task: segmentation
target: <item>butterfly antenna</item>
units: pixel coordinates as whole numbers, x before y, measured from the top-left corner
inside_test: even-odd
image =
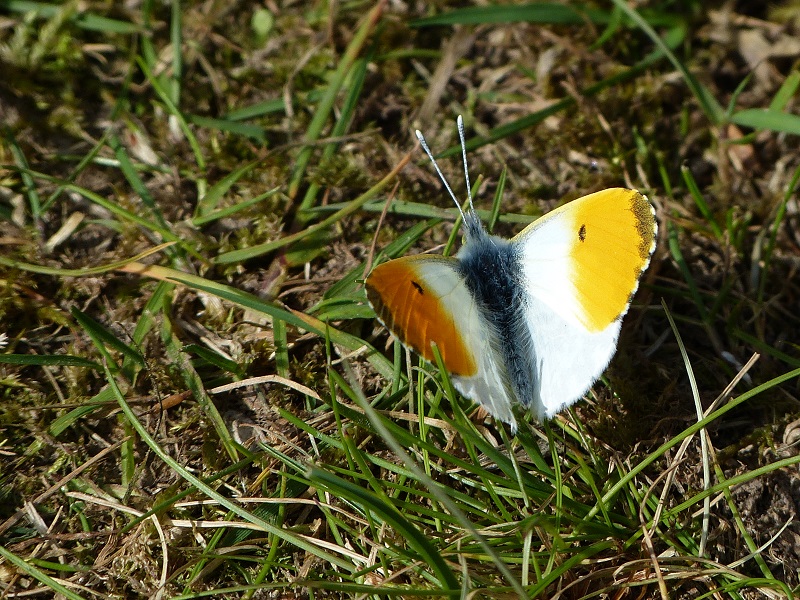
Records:
[[[471,187],[468,168],[463,119],[460,114],[457,118],[457,126],[462,152],[463,165],[467,192],[468,196],[469,210],[474,213],[473,201],[471,191]]]
[[[428,156],[441,180],[462,216],[462,218],[466,223],[467,219],[457,199],[437,163],[422,133],[418,130],[415,131],[416,135],[422,147]]]

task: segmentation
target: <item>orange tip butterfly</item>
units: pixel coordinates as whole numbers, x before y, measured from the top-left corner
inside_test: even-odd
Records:
[[[405,345],[432,362],[434,342],[456,389],[464,396],[479,402],[496,418],[509,424],[515,433],[517,424],[511,407],[517,402],[540,419],[548,418],[580,399],[600,376],[615,353],[622,320],[655,248],[657,229],[654,210],[648,199],[636,190],[613,188],[584,196],[546,214],[509,240],[488,234],[473,207],[467,165],[463,121],[459,115],[457,125],[461,144],[469,206],[464,214],[419,130],[416,134],[462,216],[466,242],[454,258],[421,254],[392,260],[375,267],[365,281],[367,297],[379,320]]]

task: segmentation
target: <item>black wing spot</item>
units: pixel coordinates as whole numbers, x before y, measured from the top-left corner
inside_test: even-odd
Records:
[[[424,295],[424,291],[421,285],[417,283],[418,282],[412,280],[411,283],[412,285],[420,295]]]
[[[586,228],[585,224],[582,224],[579,230],[578,235],[581,242],[585,241],[586,237]]]

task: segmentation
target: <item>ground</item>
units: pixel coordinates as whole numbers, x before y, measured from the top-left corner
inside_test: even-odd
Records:
[[[541,597],[788,597],[800,581],[800,546],[797,432],[800,354],[798,178],[800,7],[795,3],[665,1],[645,3],[561,3],[497,7],[422,2],[100,3],[0,3],[0,219],[0,321],[4,356],[0,361],[0,587],[8,598],[36,590],[73,597],[195,597],[333,597],[461,593]],[[511,237],[535,217],[585,194],[617,185],[643,190],[657,208],[658,246],[623,326],[617,357],[589,396],[549,424],[525,421],[517,438],[450,392],[445,375],[406,356],[375,320],[360,285],[375,260],[459,245],[454,208],[415,140],[414,129],[422,129],[459,199],[465,196],[454,121],[463,114],[478,209],[499,209],[494,233]],[[722,409],[704,428],[708,444],[701,448],[697,410]]]

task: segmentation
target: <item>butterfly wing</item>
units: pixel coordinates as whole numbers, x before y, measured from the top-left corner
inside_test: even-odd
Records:
[[[536,365],[534,411],[540,415],[551,416],[582,396],[603,371],[614,354],[622,317],[627,311],[641,275],[648,265],[655,246],[657,227],[652,206],[642,194],[632,190],[613,188],[583,197],[549,213],[529,226],[511,241],[519,246],[523,284],[530,295],[525,311],[531,335]]]
[[[467,397],[480,402],[498,419],[516,426],[504,371],[498,362],[495,336],[487,324],[458,269],[458,259],[427,255],[417,255],[398,259],[376,266],[365,282],[367,297],[377,316],[404,345],[411,348],[431,363],[435,358],[431,347],[434,342],[457,390]]]

